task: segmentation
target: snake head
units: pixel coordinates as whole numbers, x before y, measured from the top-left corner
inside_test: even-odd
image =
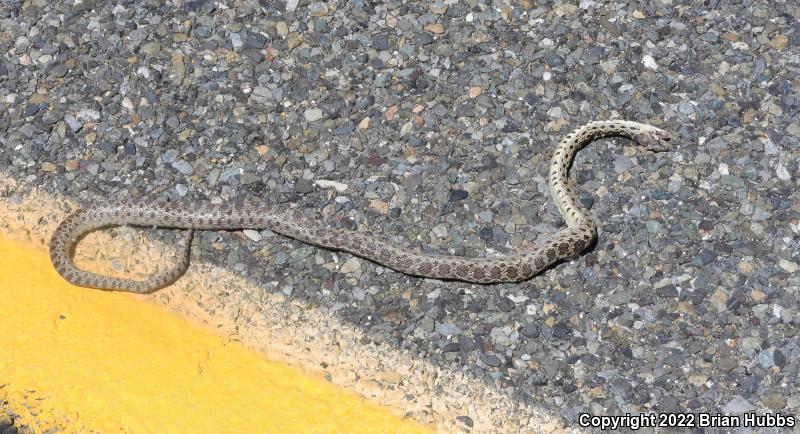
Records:
[[[633,137],[636,142],[653,152],[664,152],[670,150],[670,142],[672,138],[671,134],[665,130],[649,125],[644,125],[644,127]]]

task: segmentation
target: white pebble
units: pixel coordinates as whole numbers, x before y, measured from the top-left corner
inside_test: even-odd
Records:
[[[526,295],[522,294],[520,295],[507,295],[508,300],[509,299],[516,304],[522,303],[528,300],[529,299]]]
[[[188,192],[188,187],[184,184],[176,184],[175,189],[178,195],[181,197],[185,196]]]
[[[343,183],[335,181],[327,180],[314,180],[314,184],[320,187],[327,188],[333,188],[339,192],[343,192],[347,190],[348,184]]]
[[[653,70],[657,70],[658,66],[655,60],[652,56],[648,55],[644,55],[642,59],[642,62],[646,68]]]
[[[255,242],[259,242],[262,238],[261,234],[258,231],[249,229],[244,229],[243,232],[245,236]]]
[[[784,181],[789,181],[791,178],[791,176],[787,169],[782,163],[778,163],[777,167],[776,168],[776,174],[778,178]]]
[[[76,118],[79,120],[84,122],[88,121],[95,122],[97,121],[102,117],[99,111],[92,109],[82,109],[77,113]]]
[[[798,266],[799,265],[794,262],[784,259],[780,259],[778,265],[784,270],[790,273],[794,273],[798,270]]]

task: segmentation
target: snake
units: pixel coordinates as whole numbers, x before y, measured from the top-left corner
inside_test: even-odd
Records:
[[[581,204],[573,192],[568,175],[576,153],[589,143],[602,138],[618,136],[633,140],[652,152],[668,151],[672,134],[652,125],[626,120],[590,121],[574,129],[561,140],[553,153],[548,172],[548,185],[551,196],[566,226],[529,251],[500,257],[470,257],[416,253],[410,248],[393,244],[372,235],[352,230],[328,227],[298,209],[285,204],[251,203],[231,204],[153,202],[101,203],[78,209],[59,224],[50,241],[50,257],[55,270],[69,283],[83,287],[139,293],[150,293],[176,282],[188,270],[192,238],[194,230],[226,230],[265,229],[315,246],[349,253],[411,276],[485,284],[519,282],[529,279],[560,260],[577,257],[597,240],[597,227],[589,213]],[[178,254],[177,263],[167,269],[158,271],[141,280],[113,277],[78,269],[71,258],[78,242],[87,232],[126,225],[148,228],[185,229],[183,247]]]

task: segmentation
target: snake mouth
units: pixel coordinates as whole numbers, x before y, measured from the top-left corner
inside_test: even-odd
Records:
[[[655,132],[655,135],[659,141],[669,142],[672,140],[672,136],[669,132],[660,129]]]

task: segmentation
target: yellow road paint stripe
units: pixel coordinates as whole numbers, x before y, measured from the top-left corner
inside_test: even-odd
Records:
[[[360,396],[283,364],[265,360],[257,353],[185,322],[152,305],[127,294],[98,291],[70,286],[56,274],[44,252],[0,238],[0,401],[7,400],[20,423],[41,431],[55,428],[67,432],[151,432],[174,433],[205,432],[429,432],[429,427],[391,414],[385,409],[368,403]]]

